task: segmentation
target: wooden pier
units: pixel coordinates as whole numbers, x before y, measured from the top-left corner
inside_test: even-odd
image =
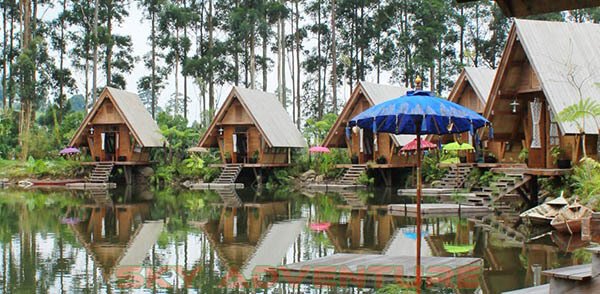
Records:
[[[276,267],[271,267],[266,270],[267,277],[275,279],[280,283],[300,284],[305,283],[320,285],[332,285],[365,287],[380,286],[386,283],[402,284],[408,287],[414,286],[416,267],[415,256],[391,256],[371,254],[335,254],[322,258]],[[443,284],[450,287],[469,284],[460,281],[477,281],[482,271],[482,260],[478,258],[432,257],[421,257],[423,283],[427,286]]]
[[[422,196],[449,196],[457,193],[460,194],[467,194],[466,192],[462,192],[460,189],[446,188],[423,188],[422,191]],[[397,195],[400,196],[412,196],[412,197],[416,196],[416,189],[398,189],[397,191]]]
[[[306,188],[311,191],[330,192],[338,192],[345,191],[362,189],[366,189],[367,187],[366,185],[354,184],[349,184],[329,183],[322,183],[318,184],[311,184]]]
[[[428,203],[424,204],[421,204],[421,213],[423,217],[453,216],[456,215],[467,215],[471,216],[476,215],[487,215],[493,211],[491,208],[482,206],[475,206],[455,204],[435,203]],[[415,217],[417,212],[417,204],[390,204],[388,208],[391,215]]]
[[[74,190],[87,190],[108,189],[112,189],[116,188],[116,183],[97,183],[86,182],[82,183],[75,183],[67,184],[65,185],[67,189]]]
[[[222,190],[239,189],[243,189],[245,184],[241,183],[198,183],[196,184],[192,184],[190,187],[191,190]]]

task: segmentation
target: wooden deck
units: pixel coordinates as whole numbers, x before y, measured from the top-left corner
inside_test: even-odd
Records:
[[[572,173],[571,172],[571,169],[555,169],[533,168],[510,168],[501,167],[497,168],[492,168],[491,171],[496,173],[513,174],[524,174],[529,175],[549,177],[554,176],[560,176]]]
[[[280,283],[300,284],[305,283],[320,285],[328,285],[370,287],[375,285],[380,286],[385,283],[395,283],[407,287],[414,286],[416,263],[415,256],[391,256],[371,254],[335,254],[329,256],[308,261],[268,268],[266,272],[268,277],[275,279]],[[482,271],[482,260],[478,258],[429,257],[421,257],[423,283],[428,286],[442,284],[451,288],[461,285],[467,285],[463,281],[478,283],[479,277]],[[478,285],[469,285],[474,289]]]
[[[366,168],[371,169],[386,169],[401,168],[416,167],[416,163],[410,163],[390,164],[384,164],[370,163],[365,165],[368,167]],[[336,164],[335,167],[341,169],[345,169],[353,167],[351,166],[355,166],[358,164]]]
[[[354,190],[362,189],[366,189],[367,187],[366,185],[354,184],[349,184],[329,183],[313,183],[315,184],[310,184],[306,187],[309,191],[330,192],[336,192]]]
[[[90,183],[87,182],[83,183],[75,183],[67,184],[65,185],[67,189],[74,190],[89,190],[108,189],[112,189],[116,188],[116,183]]]
[[[101,162],[95,161],[88,161],[79,163],[83,166],[95,166],[99,163],[111,163],[116,166],[145,166],[152,165],[157,163],[157,161],[144,162],[128,161],[99,161]]]
[[[550,270],[543,271],[542,274],[549,277],[554,278],[566,279],[574,281],[584,281],[592,279],[592,268],[591,264],[585,264],[581,265],[578,265],[566,267]]]
[[[423,217],[453,216],[458,215],[467,215],[471,216],[476,215],[487,215],[493,211],[491,208],[483,206],[475,206],[454,204],[436,203],[426,203],[421,205],[421,213]],[[416,216],[417,210],[416,204],[390,204],[388,208],[391,215],[404,216],[412,217]]]
[[[248,168],[270,168],[283,167],[287,167],[291,165],[287,163],[238,163],[243,166],[241,167]],[[211,164],[208,166],[213,167],[222,168],[228,165],[235,164],[239,164],[237,163],[232,163],[228,164],[224,163],[218,163],[214,164]]]
[[[503,294],[546,294],[550,293],[550,285],[548,284],[543,284],[543,285],[532,287],[516,290],[507,292],[503,292]]]
[[[463,194],[465,194],[461,192],[460,193],[461,189],[443,188],[423,188],[422,191],[422,196],[434,196],[451,195],[455,193]],[[397,195],[400,196],[416,196],[416,189],[398,189],[397,191]]]
[[[241,183],[196,183],[198,184],[193,184],[188,188],[191,190],[214,190],[233,189],[243,189],[245,184]]]

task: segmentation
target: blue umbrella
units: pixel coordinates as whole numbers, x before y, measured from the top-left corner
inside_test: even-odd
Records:
[[[435,97],[430,91],[408,91],[406,95],[376,105],[369,108],[356,116],[349,121],[348,127],[356,126],[366,129],[372,129],[374,133],[378,132],[398,134],[415,134],[417,143],[417,221],[417,228],[416,279],[418,290],[421,286],[421,193],[422,189],[421,174],[421,143],[420,136],[426,134],[446,134],[470,132],[474,135],[476,129],[486,126],[490,127],[490,137],[494,136],[490,122],[479,114],[465,107],[441,98]]]

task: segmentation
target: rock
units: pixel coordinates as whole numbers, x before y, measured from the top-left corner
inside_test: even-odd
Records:
[[[315,177],[315,181],[316,183],[320,183],[324,182],[324,175],[318,175]]]
[[[316,174],[316,172],[312,169],[305,172],[301,175],[300,174],[300,179],[304,181],[308,180],[309,179],[315,178]]]
[[[139,168],[138,173],[146,177],[150,177],[154,175],[154,170],[150,167],[141,167],[143,168]]]

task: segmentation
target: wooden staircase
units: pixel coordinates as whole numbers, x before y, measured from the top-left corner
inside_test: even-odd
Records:
[[[353,208],[362,208],[366,207],[365,203],[358,197],[357,193],[353,192],[341,192],[340,194],[346,203]]]
[[[470,205],[491,207],[498,211],[505,213],[515,212],[515,208],[510,205],[520,201],[522,197],[520,193],[527,193],[524,189],[527,183],[532,179],[530,175],[516,174],[507,174],[491,183],[489,187],[484,187],[482,191],[474,192],[474,196],[470,196],[467,200]]]
[[[234,183],[243,168],[243,164],[226,164],[223,168],[220,175],[219,176],[213,183],[225,184],[229,184]]]
[[[365,165],[360,165],[356,164],[358,165],[353,165],[345,171],[344,175],[342,177],[339,182],[339,184],[346,185],[355,185],[360,175],[367,170],[367,166]]]
[[[108,182],[111,173],[115,165],[111,162],[100,162],[96,164],[89,177],[88,182],[95,183],[104,183]]]
[[[442,178],[436,187],[442,188],[446,188],[455,189],[463,187],[472,169],[472,166],[451,165],[449,170],[447,174]]]
[[[474,222],[476,227],[480,227],[487,231],[499,233],[501,237],[504,241],[511,241],[517,243],[524,243],[527,239],[525,235],[512,227],[505,219],[501,219],[491,215],[483,217],[484,218],[480,220],[476,219],[468,219]],[[516,217],[518,220],[518,215]]]

